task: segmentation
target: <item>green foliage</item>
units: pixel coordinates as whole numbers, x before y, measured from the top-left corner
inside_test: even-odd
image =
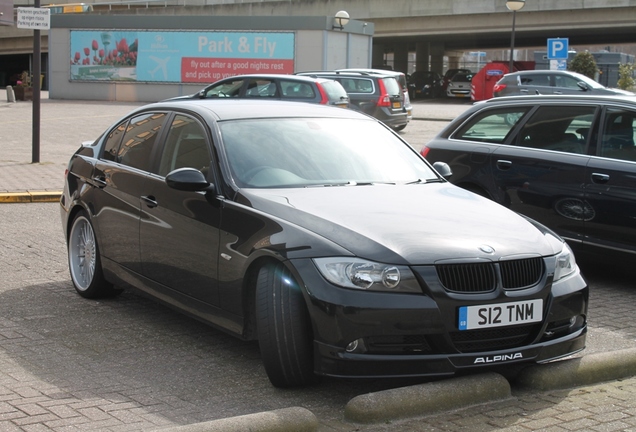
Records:
[[[634,77],[634,73],[636,69],[636,65],[632,63],[630,64],[619,64],[619,78],[617,84],[618,88],[625,90],[632,91],[636,90],[636,80]]]
[[[592,54],[586,51],[584,52],[580,52],[575,55],[573,59],[568,66],[568,70],[582,74],[592,79],[595,79],[598,69],[596,62]]]

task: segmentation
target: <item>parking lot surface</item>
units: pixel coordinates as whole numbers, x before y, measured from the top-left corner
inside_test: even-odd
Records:
[[[242,342],[166,308],[130,290],[115,299],[92,301],[76,296],[69,278],[58,203],[0,204],[0,270],[3,282],[0,286],[0,431],[150,431],[293,407],[302,407],[317,416],[319,431],[380,431],[503,430],[592,431],[636,430],[636,377],[627,378],[567,389],[531,392],[513,386],[511,396],[500,401],[427,415],[372,423],[350,421],[345,416],[345,407],[355,397],[389,389],[418,386],[426,380],[348,380],[326,379],[314,387],[284,391],[271,386],[262,367],[257,343]],[[42,100],[41,163],[31,164],[31,103],[6,104],[0,98],[0,192],[55,190],[62,188],[65,163],[81,141],[95,139],[103,129],[139,104],[124,104]],[[588,345],[583,356],[636,348],[636,290],[628,265],[587,257],[579,261],[591,287]],[[400,134],[418,149],[452,118],[468,106],[462,103],[417,103],[414,121]]]

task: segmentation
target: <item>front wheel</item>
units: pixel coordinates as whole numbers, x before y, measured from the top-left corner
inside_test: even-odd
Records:
[[[286,267],[280,263],[267,265],[261,268],[258,275],[256,293],[256,310],[259,346],[267,375],[274,386],[283,388],[306,385],[317,381],[317,377],[313,371],[313,339],[309,317],[300,288]]]
[[[72,281],[76,290],[82,297],[89,298],[95,298],[115,295],[122,291],[114,289],[113,285],[104,280],[98,246],[92,225],[85,212],[83,211],[77,214],[73,220],[68,239],[68,257],[70,273]]]

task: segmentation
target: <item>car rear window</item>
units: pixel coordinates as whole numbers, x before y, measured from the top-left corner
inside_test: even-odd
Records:
[[[347,93],[340,83],[333,81],[325,81],[321,83],[330,100],[340,100],[342,97],[347,98]]]
[[[388,94],[393,95],[401,94],[401,90],[400,86],[398,82],[395,78],[384,78],[382,79]]]

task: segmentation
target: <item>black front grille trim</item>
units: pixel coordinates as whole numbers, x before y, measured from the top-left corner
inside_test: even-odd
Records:
[[[503,261],[499,263],[502,280],[502,285],[504,289],[520,289],[536,285],[542,279],[544,272],[544,262],[542,258],[531,258],[527,259],[508,261]]]
[[[545,272],[545,264],[541,257],[526,259],[503,261],[496,263],[490,262],[450,264],[441,264],[435,266],[440,281],[447,291],[459,293],[484,293],[494,291],[497,285],[496,269],[500,271],[502,288],[508,290],[523,289],[535,285],[541,281]]]
[[[494,265],[491,263],[468,263],[466,264],[445,264],[436,266],[438,276],[443,286],[449,291],[467,293],[481,293],[494,291],[496,284],[496,279]]]

